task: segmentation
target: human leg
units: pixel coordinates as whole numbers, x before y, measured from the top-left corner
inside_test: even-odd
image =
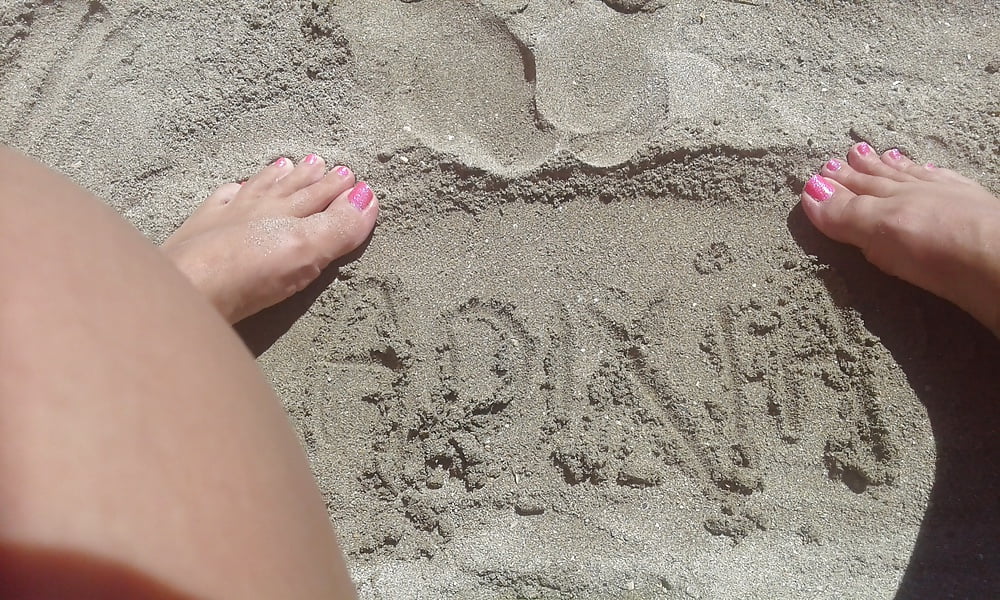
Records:
[[[212,305],[164,255],[96,199],[58,175],[8,149],[0,148],[0,270],[4,281],[0,301],[0,546],[78,553],[120,563],[184,593],[201,598],[269,598],[352,597],[353,591],[321,498],[297,440],[280,405],[245,347]],[[312,213],[294,217],[309,225],[272,213],[263,234],[237,245],[235,229],[219,230],[231,245],[222,265],[231,272],[240,266],[239,249],[252,262],[271,244],[269,256],[284,254],[289,239],[297,243],[286,255],[302,259],[291,267],[308,274],[370,232],[378,202],[370,201],[363,210],[350,204],[351,186],[333,198],[329,190],[309,192]],[[197,261],[192,240],[184,264],[212,269],[210,262]],[[337,224],[346,203],[364,218]],[[246,272],[273,278],[275,269],[254,270],[251,263]],[[203,273],[187,274],[196,284],[214,281]],[[16,571],[0,577],[6,587],[16,585]],[[253,276],[238,274],[236,290]],[[198,243],[209,249],[209,227]],[[243,301],[237,304],[244,312],[254,306]]]

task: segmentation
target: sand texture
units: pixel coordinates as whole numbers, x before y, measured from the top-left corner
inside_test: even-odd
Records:
[[[861,139],[950,167],[1000,190],[1000,4],[993,0],[936,1],[514,0],[282,0],[231,2],[2,0],[0,11],[0,138],[58,169],[103,198],[156,242],[162,240],[217,184],[246,177],[273,158],[314,152],[352,167],[377,189],[383,208],[375,235],[360,259],[339,266],[304,294],[239,326],[273,382],[303,440],[363,598],[804,598],[1000,598],[1000,398],[998,342],[954,308],[869,267],[857,251],[823,239],[796,208],[798,190],[822,161]]]

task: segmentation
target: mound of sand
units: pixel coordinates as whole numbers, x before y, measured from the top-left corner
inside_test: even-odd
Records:
[[[960,2],[709,2],[650,0],[325,0],[213,3],[90,0],[86,2],[7,1],[0,10],[0,139],[47,162],[103,197],[154,240],[163,239],[216,184],[248,175],[275,156],[316,152],[361,172],[383,198],[381,222],[366,253],[311,290],[317,300],[278,342],[273,338],[305,305],[291,301],[240,327],[255,346],[300,433],[364,598],[804,598],[989,597],[1000,592],[996,465],[1000,459],[996,341],[952,308],[869,268],[856,252],[823,239],[794,207],[803,181],[822,161],[861,139],[955,168],[998,189],[1000,141],[999,6],[990,0]]]

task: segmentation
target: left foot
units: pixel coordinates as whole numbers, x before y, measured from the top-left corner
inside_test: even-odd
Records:
[[[349,253],[361,245],[374,229],[379,204],[367,184],[357,181],[349,168],[338,166],[328,172],[322,158],[311,153],[297,165],[282,157],[242,184],[232,183],[220,186],[160,248],[169,258],[216,307],[229,323],[234,323],[287,298],[306,287],[334,260]]]

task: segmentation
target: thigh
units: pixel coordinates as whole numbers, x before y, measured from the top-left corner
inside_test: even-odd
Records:
[[[336,540],[302,451],[281,406],[239,338],[160,252],[108,207],[61,176],[11,150],[0,148],[0,508],[0,544],[5,548],[39,548],[116,561],[184,593],[204,597],[274,598],[354,596]]]

